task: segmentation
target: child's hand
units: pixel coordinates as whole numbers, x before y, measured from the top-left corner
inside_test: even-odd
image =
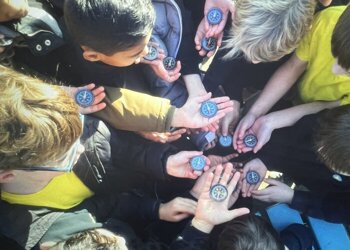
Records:
[[[279,181],[272,179],[266,179],[263,181],[270,185],[266,188],[262,190],[253,190],[251,193],[253,198],[266,202],[273,202],[286,203],[291,204],[294,194],[294,190],[287,185]]]
[[[190,163],[191,158],[195,156],[201,155],[204,153],[200,151],[182,151],[178,153],[170,156],[169,156],[166,163],[166,168],[167,174],[176,177],[181,178],[185,178],[196,179],[204,172],[200,171],[195,171],[191,168]],[[203,156],[204,157],[206,161],[206,165],[204,169],[204,171],[208,170],[209,169],[210,161],[207,157]]]
[[[197,203],[195,201],[185,198],[178,197],[164,204],[160,204],[159,211],[159,219],[166,221],[173,222],[177,222],[182,220],[194,214],[196,207]]]
[[[202,39],[209,36],[206,36],[205,23],[206,17],[204,17],[200,23],[197,29],[194,41],[196,50],[198,50],[200,56],[205,56],[210,57],[214,55],[215,54],[215,50],[211,51],[207,51],[202,48]],[[216,36],[211,36],[217,39],[217,47],[220,47],[222,42],[223,34],[222,32]]]
[[[249,130],[253,125],[257,118],[255,115],[248,112],[240,121],[234,133],[233,138],[233,143],[234,149],[238,151],[240,153],[242,153],[242,150],[240,146],[239,148],[239,142],[243,142],[244,136],[247,135]]]
[[[213,123],[215,123],[225,116],[225,114],[233,110],[233,102],[227,97],[217,97],[210,100],[217,104],[218,110],[217,114],[214,117],[210,118],[203,117],[200,113],[200,109],[201,103],[210,99],[212,93],[207,93],[207,94],[195,97],[189,97],[187,101],[184,106],[176,110],[175,111],[172,123],[173,127],[200,128],[204,128]]]
[[[164,133],[158,132],[146,132],[142,131],[136,132],[146,139],[156,142],[162,143],[166,143],[175,141],[181,138],[182,134],[186,132],[186,129],[179,129],[172,132],[162,132]]]
[[[95,98],[94,102],[91,106],[87,107],[83,107],[79,106],[79,112],[82,114],[89,114],[100,111],[106,107],[106,103],[102,102],[106,95],[102,86],[95,88],[95,84],[92,83],[81,87],[73,87],[61,86],[71,97],[71,98],[75,99],[75,96],[77,92],[83,89],[86,89],[91,90]]]
[[[243,169],[242,178],[242,196],[245,197],[250,197],[252,193],[253,190],[257,190],[258,189],[266,174],[267,170],[266,166],[265,165],[259,158],[256,158],[246,163]],[[259,182],[255,184],[249,184],[246,180],[246,175],[248,171],[252,171],[252,170],[257,172],[259,174],[260,178]]]
[[[227,136],[229,133],[229,131],[233,131],[233,129],[236,125],[237,121],[238,123],[240,112],[240,103],[234,100],[232,100],[233,102],[233,111],[230,112],[226,114],[224,118],[221,121],[221,130],[220,130],[222,135]]]
[[[254,148],[248,147],[244,144],[243,140],[238,139],[236,143],[237,145],[237,151],[245,153],[251,151],[255,152],[256,153],[270,140],[271,136],[272,133],[274,129],[271,123],[270,122],[269,115],[264,115],[266,116],[259,117],[254,123],[252,127],[248,130],[247,134],[254,134],[257,138],[257,143],[255,147]]]
[[[205,28],[207,37],[216,36],[223,32],[225,26],[228,19],[228,14],[230,11],[232,15],[234,15],[235,9],[234,2],[231,0],[206,0],[205,6],[204,8]],[[212,25],[208,23],[207,15],[211,8],[212,8],[215,7],[221,9],[221,10],[223,14],[222,19],[220,23],[216,25]]]
[[[148,64],[152,69],[158,77],[170,83],[176,81],[181,75],[180,70],[181,72],[181,65],[180,61],[177,61],[177,64],[174,70],[168,71],[164,68],[163,61],[165,57],[164,52],[159,46],[159,45],[155,43],[151,43],[150,45],[156,48],[157,48],[158,54],[158,58],[152,61],[144,59],[144,58],[141,59],[141,63]]]
[[[232,173],[232,165],[226,167],[223,174],[219,171],[215,171],[215,177],[213,173],[209,173],[208,175],[201,194],[199,198],[196,211],[195,216],[192,221],[192,225],[202,232],[208,233],[212,230],[214,226],[231,220],[239,216],[249,213],[249,209],[245,208],[241,208],[232,210],[228,210],[230,199],[228,198],[221,202],[216,201],[210,198],[210,187],[218,183],[219,183],[227,187],[229,197],[231,196],[238,182],[240,177],[240,173],[236,172],[232,178],[230,178]]]

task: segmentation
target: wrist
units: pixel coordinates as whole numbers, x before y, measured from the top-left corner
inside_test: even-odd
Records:
[[[166,172],[167,174],[171,176],[173,176],[173,172],[172,170],[173,168],[172,163],[171,165],[173,155],[169,155],[171,156],[168,156],[166,163],[166,168],[165,166]]]
[[[203,233],[207,233],[209,234],[212,230],[214,227],[215,226],[203,220],[201,220],[196,217],[195,217],[193,218],[191,223],[193,227],[194,227],[200,231],[205,232]]]
[[[184,127],[183,120],[184,115],[183,114],[184,112],[182,108],[176,108],[173,114],[173,117],[171,122],[171,126],[174,127]]]
[[[164,205],[166,204],[160,203],[159,208],[159,219],[161,220],[165,220],[164,217],[165,219],[164,210]]]

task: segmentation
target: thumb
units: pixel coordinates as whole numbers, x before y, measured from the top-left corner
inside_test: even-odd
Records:
[[[263,182],[266,182],[268,184],[277,186],[283,183],[280,183],[282,182],[273,179],[267,178],[263,180],[265,181]]]
[[[210,99],[212,95],[212,93],[210,92],[206,93],[208,94],[202,95],[201,95],[196,98],[198,103],[201,103]]]
[[[222,132],[221,130],[222,135],[226,136],[228,135],[229,123],[226,119],[223,119],[222,126]]]
[[[174,216],[174,221],[180,221],[190,216],[190,214],[186,213],[180,213],[175,215]]]
[[[228,211],[228,212],[230,219],[228,221],[240,216],[247,214],[251,213],[250,212],[250,210],[249,209],[244,207],[245,208],[240,208]]]

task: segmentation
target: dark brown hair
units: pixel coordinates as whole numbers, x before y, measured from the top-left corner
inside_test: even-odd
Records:
[[[316,149],[322,161],[331,169],[336,172],[350,174],[350,157],[349,159],[350,151],[350,105],[345,105],[330,110],[322,115],[319,121],[320,127],[316,133],[315,138],[315,143]]]
[[[284,246],[279,239],[278,234],[269,223],[262,218],[258,216],[248,214],[237,218],[229,222],[221,234],[219,238],[218,249],[223,250],[284,250]]]
[[[340,17],[333,31],[333,33],[331,43],[332,53],[334,57],[338,59],[338,64],[343,68],[346,70],[350,70],[350,13],[350,5],[347,6],[347,7]]]

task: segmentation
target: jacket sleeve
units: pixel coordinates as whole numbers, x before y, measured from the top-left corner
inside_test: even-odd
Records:
[[[106,108],[93,114],[96,116],[106,122],[115,128],[130,131],[147,131],[160,132],[169,131],[175,109],[175,107],[171,105],[169,100],[121,88],[105,87],[106,97],[103,101],[107,104]]]
[[[170,247],[171,250],[191,250],[200,250],[209,249],[208,246],[209,234],[202,232],[197,229],[189,224],[185,227],[185,228],[171,244]]]
[[[118,130],[112,132],[111,143],[112,152],[111,153],[113,162],[117,162],[119,167],[124,169],[129,172],[137,172],[152,179],[165,180],[168,176],[166,170],[166,163],[169,156],[178,152],[178,149],[170,144],[166,144],[156,143],[145,139],[131,132]]]
[[[195,28],[192,21],[191,17],[191,13],[184,7],[182,1],[176,1],[181,10],[182,20],[182,28],[183,32],[180,46],[178,54],[177,59],[181,61],[182,68],[181,71],[182,75],[194,74],[198,74],[200,73],[199,69],[199,65],[201,58],[195,48],[194,38],[195,36]]]
[[[304,213],[310,216],[326,220],[331,222],[338,223],[350,223],[350,192],[345,192],[339,193],[333,192],[325,195],[315,194],[310,192],[302,191],[295,191],[294,195],[292,200],[291,207]]]

